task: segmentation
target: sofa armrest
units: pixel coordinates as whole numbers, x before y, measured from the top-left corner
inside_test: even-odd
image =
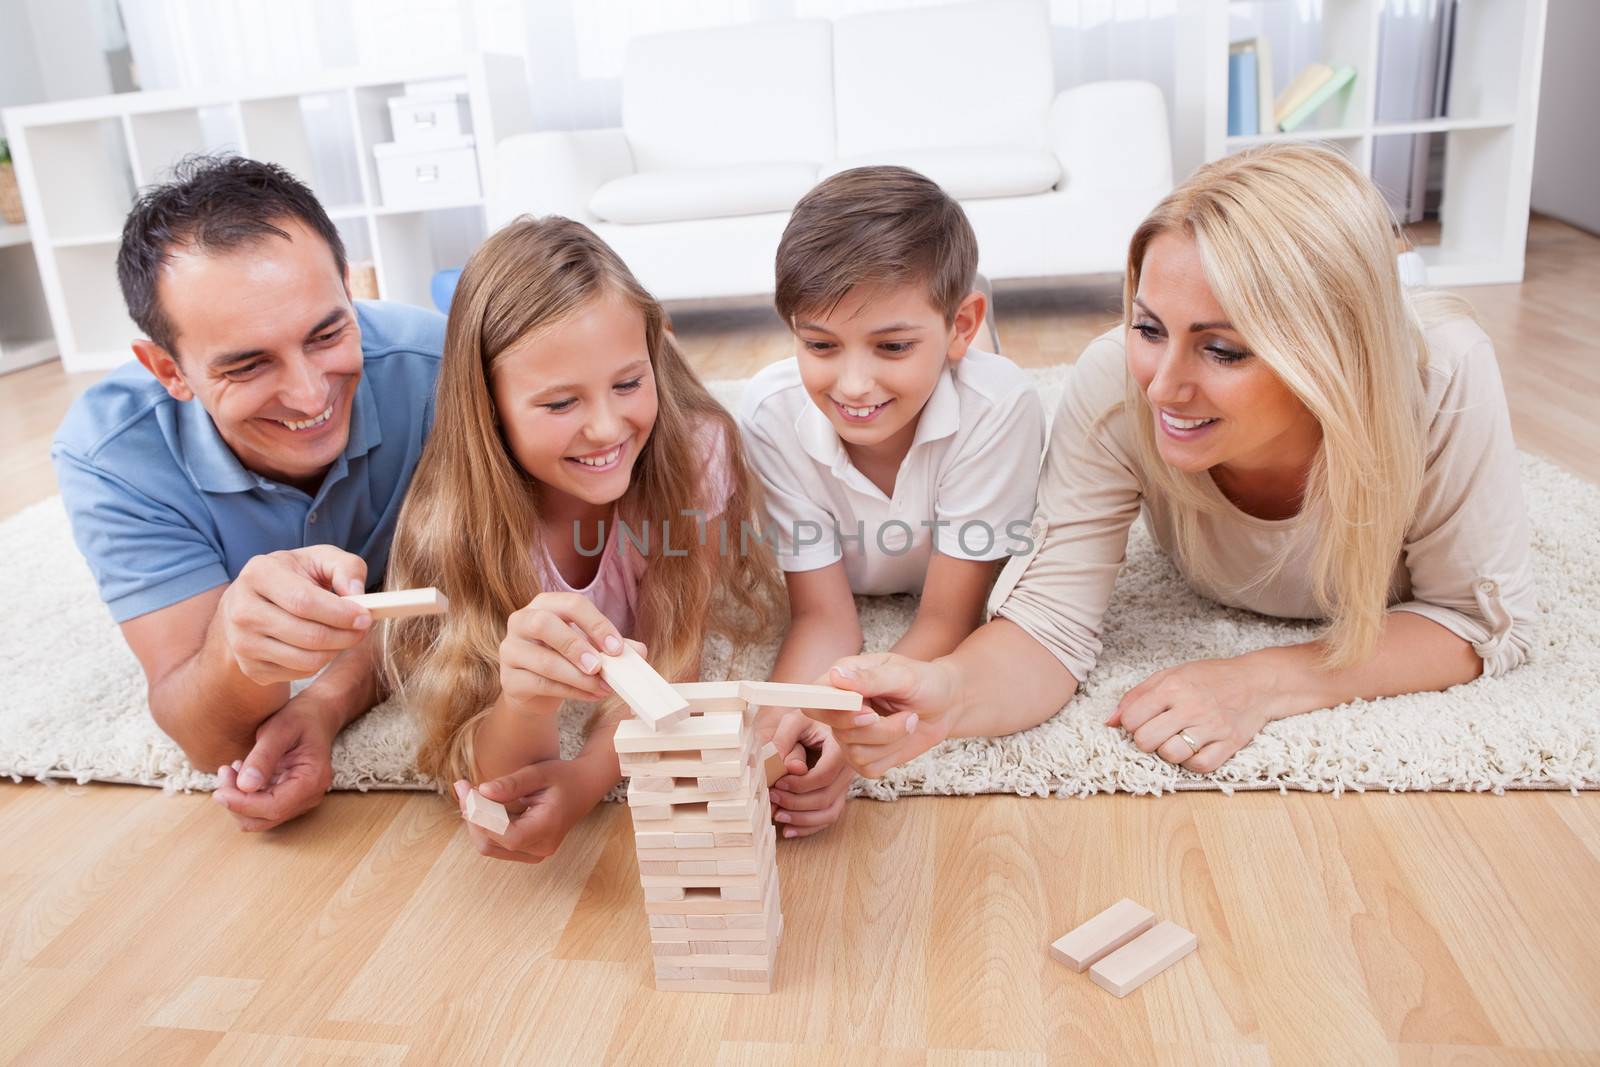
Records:
[[[488,207],[488,221],[491,232],[521,214],[545,215],[557,214],[591,225],[597,221],[587,207],[594,192],[608,181],[634,173],[634,159],[626,137],[621,127],[573,131],[549,131],[511,136],[499,142],[494,155],[496,173]]]
[[[1052,103],[1049,116],[1050,141],[1060,160],[1067,189],[1170,189],[1172,184],[1171,144],[1165,102],[1159,87],[1142,81],[1102,81],[1076,87],[1060,92]]]

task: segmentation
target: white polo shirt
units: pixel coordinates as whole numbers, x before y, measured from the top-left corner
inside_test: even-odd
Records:
[[[1031,377],[1006,358],[974,349],[944,372],[919,417],[914,440],[898,472],[890,498],[855,467],[831,422],[806,393],[795,357],[767,366],[752,379],[741,400],[738,420],[751,464],[764,485],[779,563],[786,572],[816,570],[843,558],[851,589],[858,594],[921,593],[933,550],[955,558],[986,561],[1027,554],[1044,436],[1043,409]]]

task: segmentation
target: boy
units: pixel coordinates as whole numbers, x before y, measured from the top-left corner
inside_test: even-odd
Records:
[[[922,660],[949,653],[981,622],[987,593],[1004,559],[1026,552],[1045,428],[1041,404],[1029,376],[1003,357],[970,348],[987,312],[985,295],[975,290],[977,242],[961,207],[932,181],[907,168],[882,166],[851,169],[824,180],[798,203],[781,241],[776,260],[776,309],[797,337],[797,356],[760,371],[744,394],[738,418],[752,465],[765,486],[770,527],[789,592],[792,620],[773,671],[774,681],[813,682],[838,658],[861,650],[862,636],[853,594],[921,594],[914,621],[892,650]],[[813,770],[784,777],[773,791],[777,819],[790,837],[816,831],[838,817],[850,779],[827,728],[792,713],[766,717],[782,751],[799,741],[823,751]]]

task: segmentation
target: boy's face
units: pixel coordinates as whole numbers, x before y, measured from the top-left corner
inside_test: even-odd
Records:
[[[800,313],[791,324],[797,340],[797,357],[802,380],[813,402],[823,411],[846,446],[876,454],[897,450],[902,456],[914,438],[918,418],[947,364],[964,357],[983,317],[985,299],[980,293],[969,294],[950,324],[931,303],[923,285],[912,283],[895,286],[855,287],[833,308]]]

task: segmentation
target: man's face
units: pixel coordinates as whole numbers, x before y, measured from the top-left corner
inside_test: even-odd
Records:
[[[225,441],[247,470],[312,492],[347,444],[354,393],[364,365],[359,330],[347,289],[325,240],[295,219],[275,223],[291,235],[289,240],[271,236],[218,256],[189,249],[175,249],[158,282],[158,297],[175,333],[170,377],[139,352],[142,359],[177,399],[198,398]]]

